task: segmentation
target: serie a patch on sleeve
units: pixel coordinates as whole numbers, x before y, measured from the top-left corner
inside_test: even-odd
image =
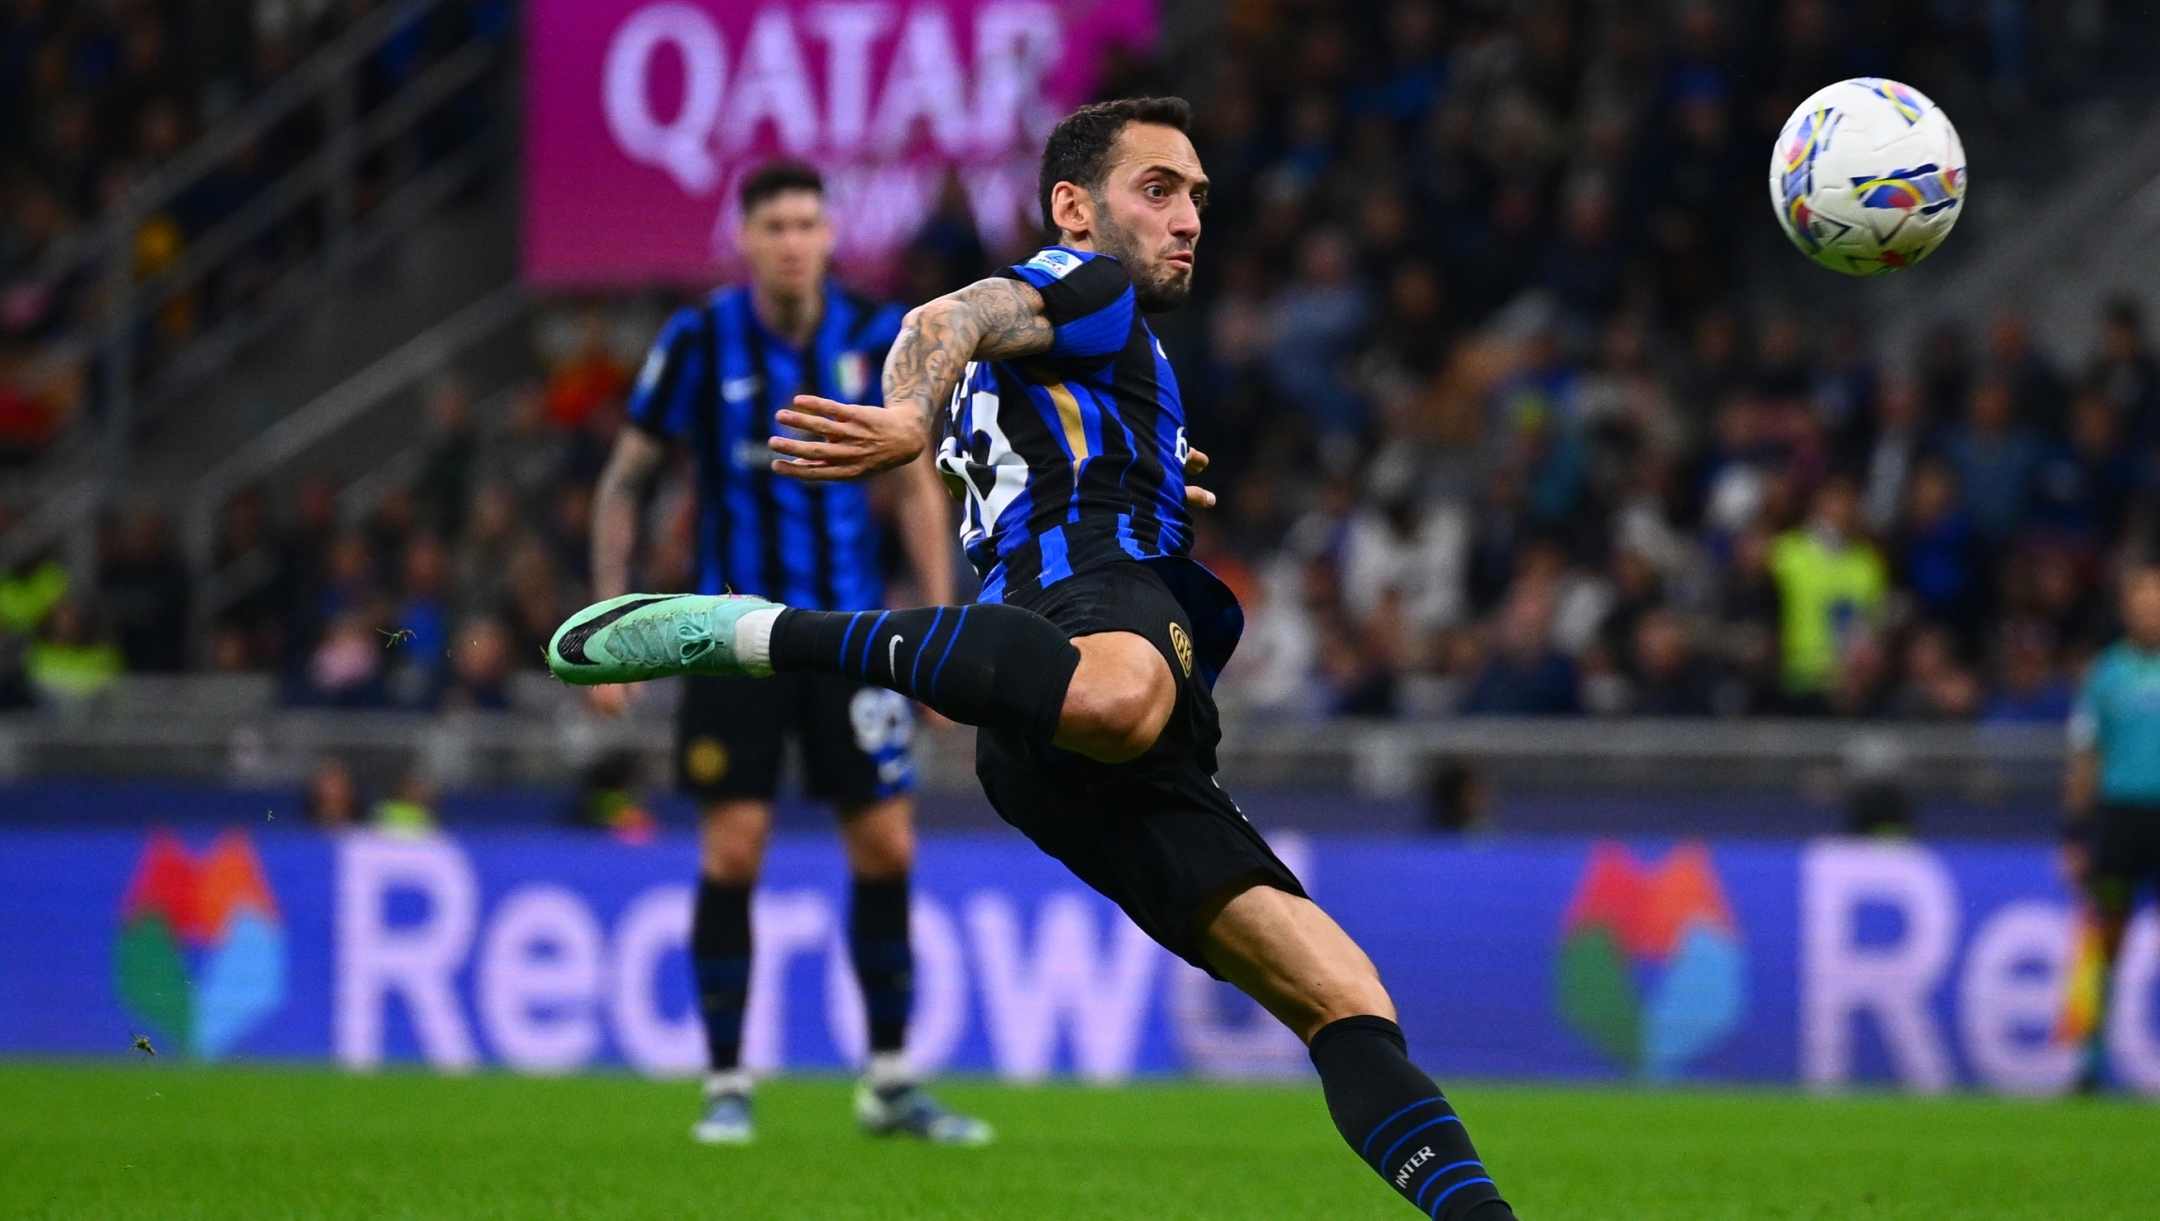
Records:
[[[1024,265],[1029,268],[1037,270],[1056,279],[1061,279],[1086,262],[1074,253],[1056,248],[1048,248],[1039,252]]]

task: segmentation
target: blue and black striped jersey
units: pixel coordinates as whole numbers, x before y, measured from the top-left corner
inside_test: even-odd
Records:
[[[803,608],[848,611],[872,609],[882,605],[881,536],[865,484],[809,483],[772,474],[768,439],[775,433],[774,414],[797,394],[814,394],[851,403],[881,404],[880,370],[901,323],[901,307],[881,306],[827,284],[824,316],[809,350],[798,349],[771,333],[755,316],[748,288],[722,288],[701,305],[676,311],[657,337],[630,398],[630,422],[663,440],[685,439],[698,468],[698,591],[756,594]]]
[[[938,460],[941,473],[967,501],[962,543],[984,583],[982,601],[996,601],[1111,562],[1186,555],[1193,541],[1185,503],[1186,424],[1174,373],[1138,308],[1127,272],[1114,257],[1055,246],[997,274],[1029,283],[1041,293],[1055,337],[1049,352],[1021,359],[971,363],[949,407]]]

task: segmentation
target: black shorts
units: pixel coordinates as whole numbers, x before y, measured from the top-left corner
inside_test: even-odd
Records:
[[[702,802],[737,799],[772,801],[781,778],[786,738],[792,734],[800,744],[807,793],[840,806],[858,805],[907,792],[914,782],[910,746],[914,724],[913,705],[902,695],[835,675],[794,673],[762,677],[687,677],[678,716],[676,772],[679,787]]]
[[[1213,973],[1200,954],[1197,920],[1206,905],[1240,883],[1269,885],[1302,898],[1306,892],[1215,780],[1215,750],[1221,735],[1210,687],[1193,673],[1193,629],[1187,612],[1159,577],[1140,563],[1120,563],[1066,578],[1044,591],[1010,601],[1045,616],[1072,637],[1112,631],[1142,634],[1163,654],[1177,683],[1177,702],[1159,740],[1144,756],[1126,763],[1104,765],[1013,730],[984,728],[978,732],[977,775],[998,814],[1093,888],[1119,905],[1138,927],[1182,959]]]
[[[2092,844],[2093,854],[2089,885],[2096,904],[2105,909],[2127,911],[2135,899],[2139,886],[2148,881],[2160,887],[2160,807],[2104,804],[2098,809]]]

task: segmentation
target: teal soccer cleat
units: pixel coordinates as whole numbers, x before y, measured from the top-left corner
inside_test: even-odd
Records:
[[[547,651],[548,668],[562,681],[584,686],[634,682],[682,674],[763,676],[772,672],[766,664],[746,664],[736,653],[736,622],[753,610],[780,609],[780,605],[761,598],[733,595],[631,594],[596,603],[574,614],[558,629]]]

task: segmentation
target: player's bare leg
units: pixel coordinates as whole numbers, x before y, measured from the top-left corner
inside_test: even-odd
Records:
[[[1168,664],[1154,644],[1134,632],[1105,632],[1071,639],[1080,657],[1066,692],[1053,744],[1103,763],[1125,762],[1143,755],[1159,737],[1176,703],[1177,689]]]
[[[1219,975],[1240,988],[1306,1041],[1321,1078],[1331,1116],[1346,1141],[1380,1176],[1422,1212],[1451,1221],[1499,1221],[1514,1216],[1499,1195],[1453,1109],[1436,1085],[1408,1059],[1393,1005],[1371,960],[1336,922],[1311,900],[1263,885],[1245,885],[1226,894],[1212,912],[1203,911],[1202,952]]]
[[[1206,925],[1204,940],[1209,964],[1305,1041],[1330,1022],[1362,1014],[1394,1019],[1396,1011],[1371,960],[1340,926],[1311,900],[1266,886],[1249,886],[1228,897]]]

